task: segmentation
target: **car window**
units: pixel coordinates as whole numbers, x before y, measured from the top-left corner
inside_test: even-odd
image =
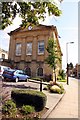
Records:
[[[26,73],[22,70],[16,70],[15,73],[17,74],[21,74],[24,75],[22,74],[26,75]]]
[[[4,66],[3,70],[9,70],[11,68],[5,67]]]
[[[16,71],[17,74],[21,74],[21,71],[19,70]]]
[[[18,74],[21,74],[21,72],[18,72]]]
[[[24,70],[23,74],[26,75],[26,72]]]
[[[3,68],[3,70],[7,70],[7,68]]]
[[[20,73],[18,72],[20,71],[15,71],[16,74]]]
[[[19,71],[19,74],[24,74],[23,71]]]

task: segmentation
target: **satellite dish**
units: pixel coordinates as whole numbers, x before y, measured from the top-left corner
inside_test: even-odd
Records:
[[[29,25],[28,30],[31,30],[32,28],[32,26],[30,26]]]

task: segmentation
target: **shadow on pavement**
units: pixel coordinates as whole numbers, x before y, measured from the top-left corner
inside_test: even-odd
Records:
[[[4,83],[2,87],[11,87],[15,88],[28,89],[36,89],[37,90],[39,88],[28,86],[23,85],[25,84],[21,85],[12,85],[8,84],[10,85]]]

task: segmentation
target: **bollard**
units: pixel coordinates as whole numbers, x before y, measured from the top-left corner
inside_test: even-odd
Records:
[[[42,93],[42,79],[40,82],[40,90]]]

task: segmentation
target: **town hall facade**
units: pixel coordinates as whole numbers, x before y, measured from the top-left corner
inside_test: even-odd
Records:
[[[37,26],[33,26],[35,27],[30,26],[27,28],[21,28],[21,27],[15,30],[10,32],[11,33],[8,33],[10,36],[9,55],[9,58],[8,59],[12,61],[14,67],[17,67],[19,69],[26,69],[28,75],[37,77],[35,76],[42,77],[44,75],[48,75],[53,74],[53,70],[50,68],[48,64],[46,64],[45,60],[48,55],[48,53],[46,49],[46,46],[47,48],[49,38],[55,37],[53,38],[56,40],[57,48],[59,52],[58,55],[61,59],[62,60],[62,56],[61,48],[59,43],[58,36],[57,28],[54,26],[47,26],[43,25],[39,25]],[[59,62],[58,61],[56,72],[57,70],[57,74],[59,70],[62,69],[62,62],[63,61]]]

